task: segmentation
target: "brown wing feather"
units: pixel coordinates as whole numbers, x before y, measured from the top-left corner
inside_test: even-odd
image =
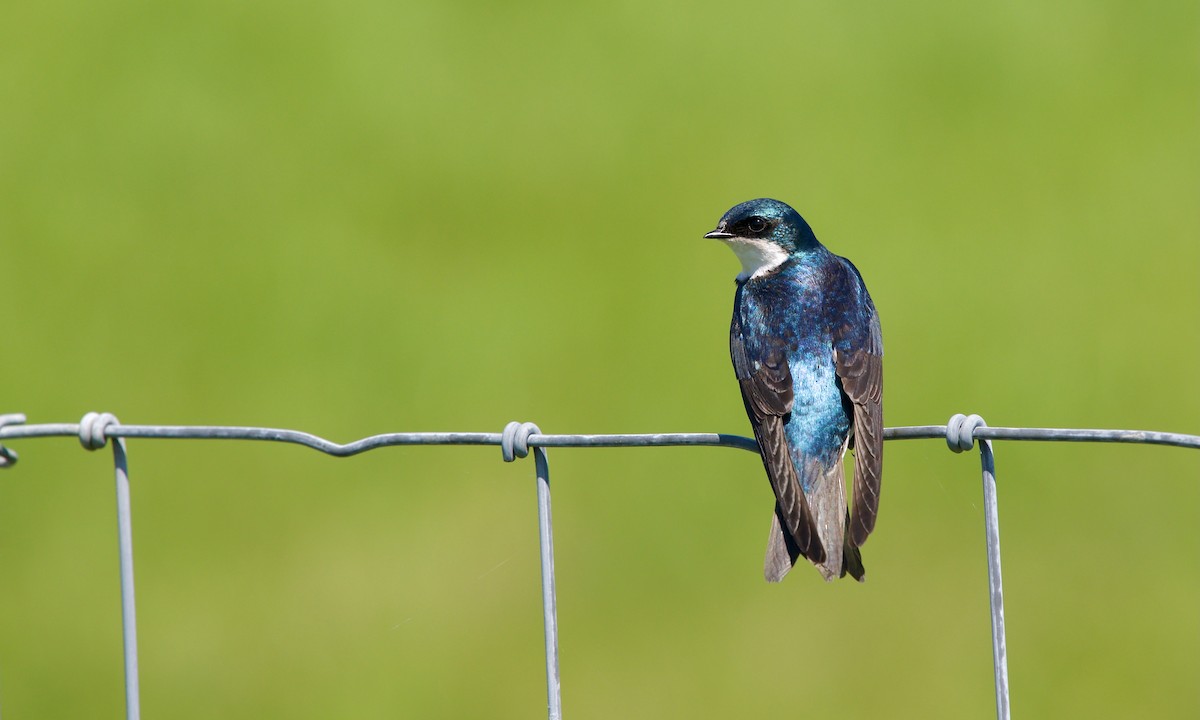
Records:
[[[784,418],[791,410],[793,399],[790,371],[780,350],[771,351],[752,374],[739,380],[744,402],[758,442],[763,462],[777,500],[777,508],[782,526],[791,536],[799,553],[815,563],[824,562],[825,552],[820,541],[814,517],[801,490],[784,432]]]
[[[862,546],[874,528],[878,511],[881,483],[883,444],[882,385],[882,352],[878,317],[873,315],[871,322],[871,337],[867,347],[844,353],[835,350],[836,371],[842,383],[842,388],[853,404],[854,455],[855,459],[853,494],[853,509],[850,521],[850,540],[854,547]]]

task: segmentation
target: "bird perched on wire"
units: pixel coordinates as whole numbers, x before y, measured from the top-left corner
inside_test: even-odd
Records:
[[[745,405],[776,500],[764,568],[765,580],[778,583],[803,555],[829,580],[849,574],[860,581],[865,578],[860,549],[875,526],[879,500],[882,462],[882,342],[879,318],[859,272],[851,262],[830,252],[817,239],[806,221],[789,205],[773,199],[756,199],[734,206],[705,237],[722,241],[734,251],[743,266],[737,280],[730,336],[732,361]],[[847,510],[843,460],[848,446],[854,451],[853,513]]]

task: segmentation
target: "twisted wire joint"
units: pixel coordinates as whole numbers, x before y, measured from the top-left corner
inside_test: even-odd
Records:
[[[109,429],[120,424],[116,416],[110,413],[87,412],[82,418],[79,425],[79,440],[84,448],[91,451],[103,448],[107,442],[107,433]]]
[[[542,433],[537,425],[531,422],[520,423],[513,420],[506,426],[501,435],[501,446],[503,461],[510,462],[517,458],[526,458],[529,452],[528,441],[529,436]]]
[[[967,416],[960,414],[955,414],[949,419],[946,429],[946,439],[949,449],[957,454],[972,449],[974,442],[974,432],[981,427],[987,427],[986,423],[981,416],[974,414]]]
[[[18,459],[18,454],[14,451],[0,444],[0,468],[6,468],[11,467],[17,463]],[[9,425],[17,425],[26,423],[26,418],[25,414],[16,413],[0,415],[0,428]]]

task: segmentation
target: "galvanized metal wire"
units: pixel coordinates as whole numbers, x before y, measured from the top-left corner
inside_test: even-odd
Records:
[[[113,424],[105,429],[106,437],[269,441],[301,445],[336,457],[347,457],[383,447],[421,445],[502,445],[502,433],[470,432],[410,432],[378,434],[342,444],[305,432],[285,429],[239,426],[190,426]],[[525,447],[613,447],[710,446],[728,447],[758,452],[758,446],[752,438],[716,433],[589,434],[544,434],[534,431],[524,438]],[[1177,433],[1131,430],[1058,428],[979,427],[970,435],[971,439],[1074,442],[1105,442],[1151,444],[1200,449],[1200,436]],[[88,422],[48,424],[24,425],[24,414],[0,415],[0,440],[59,436],[94,438],[96,432]],[[947,424],[886,428],[884,440],[947,439]],[[4,456],[17,454],[4,447]]]
[[[639,447],[698,446],[729,447],[758,453],[757,442],[747,437],[714,433],[608,434],[545,434],[533,423],[511,423],[500,433],[416,432],[379,434],[342,444],[308,433],[285,429],[237,426],[124,425],[111,413],[87,413],[79,423],[26,424],[24,414],[0,414],[0,441],[59,436],[77,437],[84,448],[97,451],[112,440],[116,481],[125,673],[126,718],[136,720],[140,717],[133,565],[132,515],[125,438],[245,440],[298,444],[333,456],[346,457],[385,447],[424,445],[463,445],[500,446],[503,460],[509,462],[534,454],[538,508],[547,685],[547,707],[549,720],[562,720],[558,652],[558,638],[549,473],[546,447]],[[1051,428],[988,427],[979,415],[954,415],[946,425],[885,428],[884,440],[943,439],[954,453],[970,450],[980,441],[997,715],[1000,720],[1010,719],[995,467],[992,440],[1137,443],[1200,449],[1200,435],[1134,430]],[[18,454],[0,443],[0,469],[17,464]]]

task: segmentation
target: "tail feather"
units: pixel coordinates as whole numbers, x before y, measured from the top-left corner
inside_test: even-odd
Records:
[[[805,494],[807,503],[813,514],[824,559],[813,563],[828,582],[849,575],[862,582],[866,579],[860,549],[853,545],[849,530],[850,516],[847,508],[844,471],[842,463],[838,462],[826,469],[810,461],[803,474],[811,480],[809,492]],[[780,509],[777,503],[772,520],[764,566],[764,577],[769,582],[779,582],[803,555],[795,541],[785,529],[780,519]]]
[[[847,530],[844,542],[843,557],[843,562],[841,576],[850,575],[859,582],[865,582],[865,569],[862,562],[861,552],[859,548],[852,544],[849,531],[849,516],[847,516]]]
[[[818,569],[827,581],[831,581],[842,576],[844,571],[845,521],[847,509],[843,463],[839,461],[827,468],[813,467],[810,475],[814,480],[807,498],[816,516],[816,522],[821,543],[826,550],[825,562],[816,564]],[[816,465],[817,461],[811,459],[810,463]]]
[[[802,555],[797,545],[788,533],[783,531],[780,518],[780,510],[777,504],[776,511],[772,516],[772,520],[764,566],[764,576],[767,582],[776,583],[780,582]]]

